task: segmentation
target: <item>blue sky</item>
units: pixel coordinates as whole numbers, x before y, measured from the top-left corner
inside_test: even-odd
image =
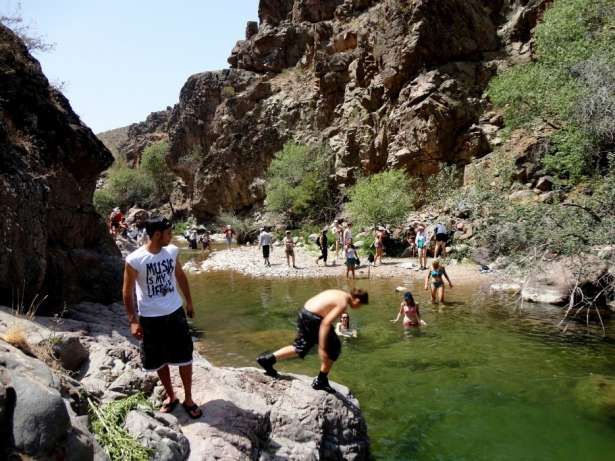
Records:
[[[65,94],[82,120],[96,132],[107,130],[143,120],[150,112],[162,109],[177,102],[182,85],[190,74],[229,67],[226,60],[237,40],[243,39],[247,20],[257,20],[258,0],[237,0],[225,1],[203,0],[21,0],[21,14],[34,30],[48,41],[57,44],[51,52],[35,55],[50,81],[66,81]],[[13,13],[19,2],[15,0],[0,0],[0,14]]]

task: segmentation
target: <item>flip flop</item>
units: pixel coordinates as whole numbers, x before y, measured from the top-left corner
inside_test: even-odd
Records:
[[[170,402],[164,403],[163,404],[159,411],[163,413],[171,413],[176,407],[179,403],[179,398],[178,400],[177,398]]]
[[[197,419],[201,417],[203,413],[201,409],[195,404],[191,405],[187,405],[184,403],[182,403],[182,406],[190,418],[195,419]]]

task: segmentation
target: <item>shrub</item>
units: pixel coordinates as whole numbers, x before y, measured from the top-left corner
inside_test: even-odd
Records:
[[[255,240],[258,234],[258,230],[254,222],[253,218],[249,217],[242,218],[231,212],[225,212],[220,215],[218,219],[221,225],[226,225],[230,224],[236,233],[237,242],[240,244],[244,244]]]
[[[615,101],[613,94],[614,80],[612,63],[615,56],[615,6],[612,0],[558,0],[545,13],[543,22],[535,29],[536,60],[531,63],[516,66],[491,81],[488,91],[489,97],[497,105],[505,108],[506,122],[509,128],[545,123],[557,129],[552,138],[552,150],[545,158],[544,166],[550,171],[575,182],[594,171],[594,166],[599,157],[600,147],[613,142],[613,128]]]
[[[143,152],[141,159],[140,167],[150,178],[154,187],[154,195],[156,200],[160,202],[168,202],[172,206],[170,199],[171,194],[173,191],[175,178],[168,166],[165,159],[169,149],[168,142],[164,141],[148,146]]]
[[[414,201],[414,196],[411,192],[411,183],[408,177],[402,170],[390,170],[367,177],[359,179],[355,185],[348,192],[349,202],[346,209],[354,221],[359,225],[374,225],[380,223],[387,223],[393,225],[402,224]]]
[[[332,155],[323,148],[316,148],[291,142],[284,144],[283,150],[276,154],[267,172],[268,183],[266,189],[268,211],[285,214],[292,226],[305,220],[326,221],[332,218],[335,214],[335,193],[331,190],[329,179],[333,171]]]

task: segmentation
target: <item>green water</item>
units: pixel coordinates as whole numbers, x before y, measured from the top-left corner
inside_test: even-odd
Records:
[[[615,375],[615,341],[578,334],[561,334],[556,326],[561,311],[551,308],[521,310],[508,299],[488,296],[477,287],[457,287],[447,293],[451,305],[439,310],[429,306],[426,292],[414,286],[413,291],[428,325],[417,335],[406,335],[401,325],[388,322],[395,317],[401,295],[393,290],[404,280],[358,280],[356,285],[369,291],[371,304],[351,312],[352,321],[359,330],[358,338],[346,341],[340,358],[332,370],[331,379],[347,385],[359,399],[368,425],[374,458],[385,460],[615,460],[615,420],[599,419],[578,403],[574,387],[593,373]],[[320,290],[333,287],[348,288],[346,280],[264,280],[225,272],[189,276],[197,313],[195,326],[202,331],[200,350],[214,364],[222,366],[253,366],[256,355],[291,343],[294,337],[294,323],[297,311],[307,298]],[[302,360],[279,363],[279,370],[314,375],[318,372],[318,356],[313,354]]]

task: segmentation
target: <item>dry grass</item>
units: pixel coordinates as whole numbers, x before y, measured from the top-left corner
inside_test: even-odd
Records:
[[[21,350],[25,353],[31,355],[32,353],[31,348],[26,338],[25,331],[20,325],[12,325],[8,327],[5,333],[2,337],[3,340],[15,347]]]

